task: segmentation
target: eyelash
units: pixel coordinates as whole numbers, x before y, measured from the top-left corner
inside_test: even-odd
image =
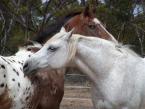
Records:
[[[53,52],[57,50],[58,48],[51,46],[47,49],[52,52]]]

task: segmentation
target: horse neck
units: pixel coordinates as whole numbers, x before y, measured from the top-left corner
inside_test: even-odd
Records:
[[[97,78],[99,78],[101,79],[105,77],[109,74],[109,71],[111,71],[114,60],[114,54],[110,53],[113,52],[110,50],[112,46],[112,45],[108,40],[107,44],[108,42],[108,47],[103,45],[101,42],[99,43],[98,44],[99,40],[97,41],[98,40],[90,41],[88,39],[88,41],[84,39],[80,40],[79,41],[77,47],[76,55],[75,59],[75,63],[80,70],[89,76],[92,81],[96,83]],[[96,46],[96,49],[94,49],[94,46]],[[97,38],[92,38],[95,39],[99,39]]]

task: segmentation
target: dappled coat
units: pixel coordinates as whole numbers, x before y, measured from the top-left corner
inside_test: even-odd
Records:
[[[28,47],[20,48],[20,50],[13,56],[6,57],[2,56],[0,56],[0,109],[59,109],[59,106],[62,99],[64,90],[63,89],[63,83],[64,85],[63,79],[61,79],[62,81],[59,80],[59,78],[55,78],[57,74],[58,77],[60,75],[56,72],[46,73],[48,71],[46,71],[43,73],[39,73],[33,77],[25,77],[24,73],[23,72],[23,63],[35,52],[40,49],[38,46],[30,46]]]

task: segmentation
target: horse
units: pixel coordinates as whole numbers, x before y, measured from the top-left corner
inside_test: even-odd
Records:
[[[70,32],[61,31],[58,33],[44,44],[44,46],[35,54],[26,61],[24,68],[25,75],[34,75],[32,70],[41,70],[42,68],[53,69],[67,67],[76,67],[83,71],[82,72],[88,76],[94,85],[92,92],[93,103],[96,109],[144,109],[145,105],[145,68],[144,70],[145,63],[143,59],[134,52],[127,47],[113,42],[96,37],[87,37],[77,34],[72,34],[72,31]]]
[[[35,87],[27,77],[25,79],[23,71],[23,65],[24,61],[30,57],[33,53],[31,47],[33,46],[28,46],[26,47],[21,47],[17,53],[15,55],[6,57],[4,56],[0,56],[0,85],[1,83],[0,92],[0,108],[5,109],[22,109],[20,108],[29,109],[34,109],[32,108],[36,106],[30,105],[29,104],[34,97],[33,95]],[[41,45],[37,44],[34,44],[33,47],[36,51],[36,49],[40,49]]]
[[[73,17],[71,18],[63,25],[66,31],[68,32],[74,28],[75,28],[74,32],[73,30],[74,34],[79,34],[87,36],[91,36],[98,37],[108,40],[115,42],[113,43],[118,43],[118,42],[111,33],[109,33],[103,25],[95,16],[96,12],[95,13],[95,9],[91,9],[88,5],[81,14],[77,14]]]
[[[86,7],[83,11],[83,12],[72,13],[66,16],[65,16],[64,20],[60,20],[62,21],[60,24],[60,22],[54,27],[52,28],[51,26],[51,29],[47,29],[46,32],[42,33],[36,37],[35,38],[34,40],[40,42],[45,42],[45,41],[51,33],[52,32],[56,31],[58,28],[59,27],[61,27],[63,24],[66,31],[68,31],[73,28],[75,28],[75,31],[72,33],[80,34],[88,36],[100,37],[101,38],[112,41],[116,43],[117,41],[104,27],[102,23],[96,18],[95,17],[95,11],[88,7]],[[54,83],[57,85],[61,83],[62,84],[63,84],[64,80],[64,68],[63,71],[59,71],[59,72],[56,76],[57,71],[56,70],[50,71],[48,72],[50,73],[40,73],[38,74],[43,74],[42,77],[41,76],[38,78],[47,77],[48,79],[45,81],[50,81],[49,79],[50,76],[51,80],[51,81],[55,81],[56,78],[60,81],[62,82],[58,83]],[[62,85],[59,85],[59,89],[63,89],[61,91],[59,90],[58,89],[57,93],[60,94],[59,102],[57,104],[61,101],[62,94],[64,89],[64,86]],[[54,101],[52,100],[51,99],[49,100],[48,101],[49,104],[55,103],[56,98],[54,97],[55,98]],[[54,102],[49,103],[51,101],[52,101]],[[52,30],[53,28],[55,29],[53,30]],[[60,107],[58,105],[56,106]],[[61,25],[59,26],[57,25]],[[55,27],[57,27],[56,29]],[[53,76],[54,74],[55,76]],[[47,105],[47,102],[46,103]]]
[[[94,10],[88,7],[87,7],[81,12],[72,13],[67,15],[66,15],[64,19],[63,20],[61,19],[62,22],[59,22],[55,25],[57,26],[51,26],[51,29],[48,29],[44,32],[43,32],[33,39],[36,41],[41,42],[39,43],[45,42],[45,40],[49,39],[48,36],[49,36],[53,33],[50,32],[54,32],[58,31],[58,28],[64,25],[64,27],[66,31],[70,31],[73,28],[75,28],[75,32],[74,30],[73,33],[79,34],[87,36],[91,36],[98,37],[108,40],[112,41],[113,42],[118,43],[116,39],[107,31],[103,25],[95,16],[95,14],[96,14]],[[63,71],[58,71],[61,73],[57,73],[60,75],[54,77],[62,81],[64,80],[64,68]],[[54,74],[50,71],[48,71],[50,72],[45,74],[49,75],[46,77],[49,77]],[[60,87],[63,89],[64,87],[65,86]],[[54,69],[53,72],[56,72]],[[54,80],[54,78],[51,79]]]
[[[0,109],[59,109],[59,107],[61,100],[63,96],[63,87],[62,89],[64,82],[58,79],[53,80],[55,79],[52,78],[59,77],[59,76],[60,75],[54,72],[51,76],[46,72],[48,71],[44,71],[40,73],[39,73],[32,77],[25,77],[23,71],[23,63],[42,47],[43,46],[33,41],[29,41],[22,47],[20,47],[18,52],[15,55],[6,57],[2,56],[0,56],[0,104]]]
[[[56,33],[62,28],[60,27],[64,27],[67,32],[74,28],[75,28],[74,34],[79,34],[87,36],[91,36],[98,37],[118,43],[118,42],[111,33],[109,33],[100,21],[95,17],[96,15],[95,7],[94,9],[88,6],[86,7],[85,7],[83,11],[72,12],[63,17],[58,19],[58,21],[56,21],[56,23],[49,26],[43,31],[40,32],[35,36],[31,39],[35,41],[43,44],[44,43],[49,39]]]

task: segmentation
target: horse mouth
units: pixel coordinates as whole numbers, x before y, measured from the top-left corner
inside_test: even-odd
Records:
[[[30,69],[26,69],[24,75],[25,77],[28,76],[35,74],[38,70],[33,70],[29,72],[27,71]]]
[[[37,73],[41,72],[41,73],[50,71],[51,70],[47,68],[49,67],[44,67],[46,68],[41,68],[35,69],[27,73],[27,71],[24,75],[24,76],[28,76],[28,77],[36,74]]]

